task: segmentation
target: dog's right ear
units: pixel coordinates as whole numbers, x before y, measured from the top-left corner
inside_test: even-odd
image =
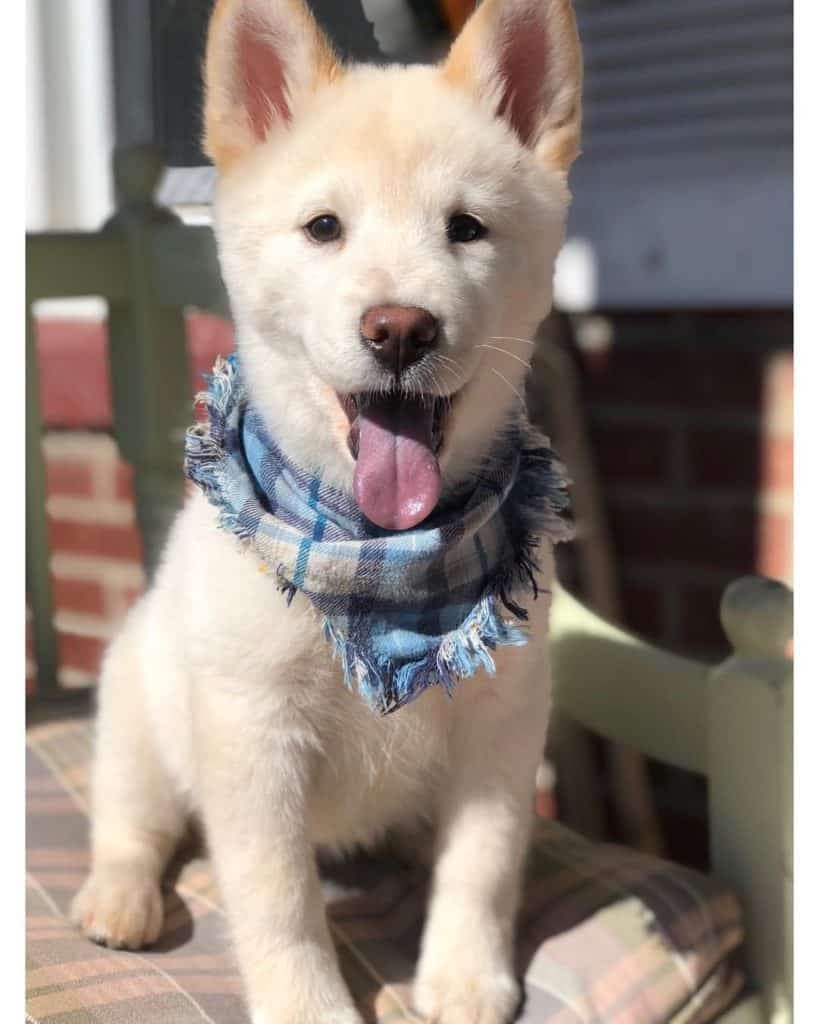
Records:
[[[303,0],[218,0],[210,21],[205,64],[205,100],[203,148],[221,171],[290,121],[304,97],[320,85],[339,77],[341,67],[328,40],[316,23]]]

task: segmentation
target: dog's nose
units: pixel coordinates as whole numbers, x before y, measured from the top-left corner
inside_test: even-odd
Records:
[[[398,376],[407,367],[418,360],[435,345],[438,337],[438,320],[428,311],[420,307],[391,305],[380,305],[367,310],[361,318],[360,328],[362,340],[380,362]]]

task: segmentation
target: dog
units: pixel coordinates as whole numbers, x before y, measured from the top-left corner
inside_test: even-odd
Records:
[[[219,173],[214,218],[221,265],[233,308],[242,373],[265,427],[292,459],[353,500],[373,523],[398,535],[422,522],[479,467],[521,398],[535,330],[550,308],[552,278],[569,202],[567,173],[579,150],[582,67],[571,0],[483,0],[438,66],[343,66],[302,0],[218,0],[210,23],[205,64],[204,144]],[[130,613],[104,658],[99,690],[93,792],[91,873],[73,902],[72,919],[93,941],[133,950],[156,941],[163,925],[160,879],[191,817],[201,820],[222,891],[254,1024],[360,1024],[361,1018],[342,979],[325,916],[314,851],[346,851],[397,834],[420,843],[432,864],[431,895],[413,994],[417,1011],[440,1024],[501,1024],[514,1014],[521,995],[513,964],[513,927],[550,702],[547,650],[551,545],[545,537],[537,553],[540,599],[521,598],[531,631],[528,644],[497,648],[494,676],[482,669],[449,693],[435,685],[390,716],[376,715],[344,681],[315,605],[301,593],[284,595],[247,550],[219,525],[218,512],[201,492],[193,492],[175,521],[155,580]],[[373,393],[417,411],[429,395],[447,406],[434,447],[426,425],[365,424],[356,397]],[[425,823],[434,830],[428,847],[418,838]]]

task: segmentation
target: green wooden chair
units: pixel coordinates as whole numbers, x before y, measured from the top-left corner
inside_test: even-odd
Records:
[[[38,689],[32,704],[29,744],[29,1021],[118,1022],[129,1020],[244,1022],[235,970],[219,917],[218,896],[203,861],[193,859],[174,880],[167,911],[168,940],[153,953],[126,955],[91,947],[67,928],[63,913],[83,870],[89,729],[82,702],[79,711],[57,684],[36,359],[31,307],[40,298],[101,294],[109,303],[109,346],[115,433],[121,452],[134,468],[137,515],[150,574],[169,521],[182,499],[181,437],[190,415],[183,312],[188,305],[224,315],[229,312],[210,229],[187,226],[153,202],[162,163],[153,150],[143,148],[118,154],[114,164],[120,210],[100,233],[35,236],[27,239],[27,594],[33,610]],[[658,1019],[640,998],[621,1020],[694,1024],[717,1017],[724,1024],[790,1024],[792,1008],[792,666],[784,651],[792,633],[792,593],[780,583],[748,577],[728,587],[720,616],[735,653],[714,667],[660,650],[603,621],[559,587],[554,598],[551,651],[556,707],[594,732],[708,779],[711,863],[714,876],[737,893],[744,909],[743,966],[748,984],[741,995],[710,1002],[703,996],[714,964],[706,960],[693,997]],[[701,885],[698,912],[709,899],[729,906],[730,949],[739,942],[739,926],[724,887],[654,860],[597,846],[553,826],[539,832],[522,910],[533,971],[524,1020],[609,1020],[608,1013],[565,1012],[553,1004],[551,950],[569,950],[586,923],[554,900],[571,889],[574,908],[585,907],[596,928],[643,928],[647,913],[655,915],[645,943],[653,958],[663,954],[683,916],[663,930],[664,872],[678,889]],[[329,910],[346,975],[370,1017],[394,1024],[415,1019],[406,1006],[404,933],[372,934],[373,914],[391,922],[386,906],[413,923],[422,912],[423,882],[411,874],[371,874],[371,896],[363,895],[361,874],[333,887]],[[616,989],[628,972],[615,961],[612,983]],[[668,952],[687,971],[685,948]],[[618,901],[631,908],[611,926]],[[637,881],[654,880],[637,901]],[[658,991],[675,973],[669,970],[657,980]],[[617,866],[601,887],[598,865],[611,872]],[[409,912],[404,897],[418,904]]]
[[[735,652],[724,663],[712,667],[663,651],[601,620],[563,590],[556,596],[552,624],[552,656],[556,703],[571,717],[609,739],[636,748],[651,757],[708,777],[711,866],[740,895],[746,917],[746,967],[755,990],[724,1020],[789,1022],[792,1014],[792,723],[793,701],[792,666],[783,653],[792,635],[792,593],[782,583],[749,576],[730,585],[723,596],[720,619]]]

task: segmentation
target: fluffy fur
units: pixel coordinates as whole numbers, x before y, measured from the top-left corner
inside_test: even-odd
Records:
[[[94,796],[92,873],[74,902],[74,918],[91,938],[132,949],[155,940],[161,928],[160,876],[191,814],[202,818],[225,900],[255,1024],[356,1024],[360,1020],[342,980],[326,922],[314,860],[316,845],[342,850],[431,824],[432,895],[414,993],[419,1011],[441,1024],[502,1024],[518,1001],[511,946],[520,868],[528,837],[535,769],[544,741],[549,700],[546,643],[551,552],[540,549],[542,597],[528,606],[533,638],[527,646],[497,652],[497,678],[479,673],[450,698],[436,690],[384,720],[344,686],[315,611],[299,594],[290,605],[231,536],[219,530],[213,508],[195,494],[176,520],[156,582],[130,615],[106,656],[100,686]],[[351,490],[354,463],[346,442],[348,424],[337,394],[384,388],[384,372],[359,341],[361,313],[380,302],[423,306],[444,324],[439,348],[411,369],[406,386],[427,394],[458,395],[446,427],[441,463],[445,489],[457,483],[482,460],[511,404],[519,402],[534,330],[551,303],[551,280],[568,202],[566,174],[579,142],[580,60],[569,0],[486,0],[466,26],[442,68],[341,67],[300,0],[219,0],[211,23],[206,70],[206,143],[220,173],[215,219],[223,271],[231,295],[241,356],[254,402],[287,453],[337,486]],[[461,210],[488,226],[487,238],[456,247],[446,239],[446,218]],[[340,241],[318,246],[301,230],[312,216],[335,213],[345,228]]]

